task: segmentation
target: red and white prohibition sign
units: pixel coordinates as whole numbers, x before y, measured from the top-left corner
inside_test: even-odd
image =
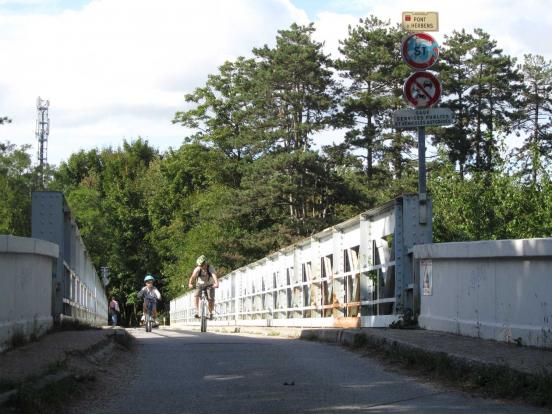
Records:
[[[441,94],[441,85],[438,79],[433,74],[423,71],[413,73],[406,81],[404,85],[404,92],[406,100],[415,108],[425,108],[430,107],[436,103],[439,99]]]

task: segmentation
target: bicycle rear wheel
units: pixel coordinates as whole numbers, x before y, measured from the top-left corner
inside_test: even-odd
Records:
[[[152,331],[153,319],[152,315],[153,309],[153,304],[150,302],[148,302],[146,307],[145,320],[145,326],[146,332],[150,332]]]
[[[146,332],[150,332],[152,331],[152,327],[151,316],[148,311],[146,314],[145,326]]]

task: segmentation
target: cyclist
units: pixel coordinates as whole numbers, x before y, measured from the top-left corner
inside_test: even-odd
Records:
[[[213,320],[213,313],[215,298],[215,293],[214,289],[219,287],[218,278],[215,269],[208,263],[207,259],[203,254],[196,259],[197,266],[193,271],[189,281],[188,287],[193,289],[193,284],[196,283],[195,298],[195,305],[196,311],[195,318],[199,319],[199,299],[201,295],[201,289],[204,288],[207,294],[209,311],[209,319]]]
[[[153,283],[155,279],[153,276],[148,274],[144,279],[145,285],[138,293],[138,298],[144,298],[143,308],[144,316],[147,311],[147,306],[150,301],[152,304],[152,310],[154,321],[158,320],[157,319],[157,311],[156,307],[157,301],[161,299],[161,295],[157,288],[153,287]]]

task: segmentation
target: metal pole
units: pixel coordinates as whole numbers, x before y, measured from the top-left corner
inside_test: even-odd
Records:
[[[419,199],[419,224],[427,224],[427,205],[426,174],[425,151],[425,127],[421,125],[418,129],[418,149],[419,171],[418,187],[419,193],[418,195]]]

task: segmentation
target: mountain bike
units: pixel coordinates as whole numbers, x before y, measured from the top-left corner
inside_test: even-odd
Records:
[[[208,298],[207,289],[211,289],[212,285],[206,285],[201,287],[200,292],[200,304],[199,304],[201,327],[201,332],[206,332],[207,328],[207,322],[209,311],[208,305],[209,301]]]
[[[150,332],[152,331],[153,319],[153,301],[148,300],[146,306],[145,322],[145,326],[146,332]]]

